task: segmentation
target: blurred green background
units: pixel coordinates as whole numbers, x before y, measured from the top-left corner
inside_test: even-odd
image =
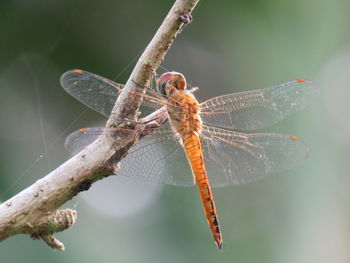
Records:
[[[203,215],[196,188],[185,188],[135,183],[114,176],[94,185],[90,191],[81,194],[65,206],[78,209],[78,222],[69,230],[57,235],[66,246],[66,252],[53,251],[42,242],[31,240],[28,236],[18,235],[0,243],[1,263],[14,262],[226,262],[259,263],[350,262],[350,195],[349,191],[350,151],[350,17],[348,13],[350,2],[346,0],[307,0],[285,1],[270,0],[228,1],[201,1],[193,16],[194,22],[185,28],[172,47],[158,73],[173,69],[184,73],[191,85],[200,87],[198,98],[202,100],[221,94],[265,87],[299,77],[313,78],[323,93],[311,106],[267,130],[299,136],[310,146],[311,156],[307,161],[291,170],[252,184],[213,190],[224,235],[224,252],[218,252],[212,240]],[[43,176],[68,158],[63,146],[65,136],[80,127],[103,124],[103,118],[80,104],[63,91],[59,83],[61,73],[73,68],[81,68],[121,82],[126,81],[137,59],[155,32],[174,1],[154,0],[115,1],[109,0],[46,1],[38,0],[0,0],[0,198],[4,201]]]

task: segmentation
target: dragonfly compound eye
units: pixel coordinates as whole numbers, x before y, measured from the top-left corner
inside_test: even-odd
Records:
[[[174,91],[175,90],[179,90],[181,91],[186,89],[186,82],[185,78],[181,73],[175,72],[169,72],[162,74],[158,81],[158,85],[160,93],[165,96],[170,96]]]
[[[173,72],[173,85],[177,90],[181,90],[181,91],[186,89],[186,80],[184,76],[183,75],[183,74],[177,72]]]
[[[158,85],[159,91],[162,95],[167,96],[169,95],[168,91],[169,93],[168,87],[171,83],[172,77],[173,77],[173,73],[172,72],[169,72],[162,74],[158,80]]]

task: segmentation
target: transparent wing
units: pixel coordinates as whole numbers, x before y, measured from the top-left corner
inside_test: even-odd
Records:
[[[124,85],[113,82],[113,81],[98,75],[78,69],[65,72],[61,77],[60,81],[63,88],[72,96],[85,105],[107,117],[109,116],[114,106],[116,100]],[[152,90],[147,89],[142,106],[154,108],[158,108],[163,106],[165,102],[161,95]]]
[[[195,184],[190,167],[182,147],[176,138],[176,136],[168,136],[159,137],[155,136],[147,136],[143,138],[133,147],[129,151],[127,156],[122,160],[120,169],[118,173],[133,179],[146,182],[156,183],[160,183],[178,186],[192,186]]]
[[[305,144],[296,137],[280,134],[267,133],[247,134],[210,127],[203,127],[203,141],[202,141],[204,156],[204,160],[207,169],[209,180],[212,186],[217,187],[247,183],[257,180],[269,174],[277,173],[291,168],[299,164],[309,156],[308,149]]]
[[[181,186],[193,186],[194,184],[192,173],[187,160],[185,154],[174,133],[170,132],[165,132],[166,128],[154,134],[148,135],[139,140],[136,145],[129,150],[127,156],[121,162],[121,166],[117,173],[139,181],[154,183],[160,183]],[[95,140],[103,132],[104,128],[100,127],[90,128],[81,129],[71,134],[66,138],[65,147],[69,153],[75,154],[80,151]]]
[[[105,78],[89,72],[77,69],[75,70],[71,70],[66,72],[61,76],[60,81],[63,88],[72,96],[85,105],[107,117],[109,116],[117,98],[120,92],[123,87],[123,85],[114,82]]]
[[[215,97],[206,101],[201,104],[201,117],[204,123],[210,125],[218,127],[240,130],[251,130],[263,128],[271,125],[306,107],[318,95],[319,91],[310,81],[303,79],[300,79],[288,82],[264,89],[236,93]]]
[[[253,134],[245,134],[232,131],[204,126],[202,134],[203,155],[211,187],[219,187],[247,183],[257,180],[269,174],[275,173],[292,168],[308,157],[308,148],[298,138],[286,135],[269,133]],[[156,133],[146,136],[130,149],[127,156],[122,160],[120,169],[117,173],[130,178],[146,182],[161,183],[179,186],[194,186],[193,176],[183,149],[174,133],[167,133]],[[104,128],[87,128],[73,133],[66,139],[66,148],[74,154],[96,139],[102,132]]]
[[[79,152],[85,148],[87,146],[93,142],[101,135],[105,128],[101,127],[91,127],[89,128],[83,128],[76,131],[72,133],[68,136],[67,137],[64,144],[65,148],[69,153],[73,155]]]

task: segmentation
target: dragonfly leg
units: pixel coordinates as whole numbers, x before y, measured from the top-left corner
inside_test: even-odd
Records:
[[[125,122],[132,123],[132,124],[136,124],[141,125],[146,123],[142,122],[141,122],[133,120],[126,118],[119,118],[118,120]]]
[[[142,119],[138,121],[133,120],[126,118],[119,118],[120,121],[127,122],[131,124],[140,125],[147,125],[153,122],[156,122],[157,118],[158,117],[155,117],[151,119]]]
[[[166,107],[162,107],[162,108],[154,112],[141,120],[142,123],[147,125],[148,126],[154,126],[159,127],[163,124],[165,123],[168,118],[167,109]]]

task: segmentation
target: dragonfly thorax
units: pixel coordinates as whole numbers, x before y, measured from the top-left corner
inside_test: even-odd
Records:
[[[185,133],[191,132],[200,133],[202,124],[199,112],[200,107],[198,102],[194,96],[190,92],[186,91],[177,91],[176,93],[168,98],[167,110],[172,128],[176,131],[181,135]]]
[[[158,81],[158,85],[162,94],[168,98],[167,109],[169,116],[170,121],[173,129],[181,135],[187,132],[194,131],[192,132],[200,133],[202,123],[199,114],[199,104],[191,92],[186,90],[186,80],[184,76],[180,73],[176,72],[167,72],[160,77]]]

